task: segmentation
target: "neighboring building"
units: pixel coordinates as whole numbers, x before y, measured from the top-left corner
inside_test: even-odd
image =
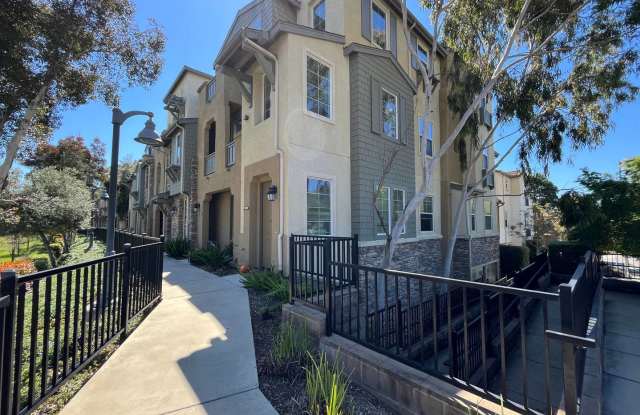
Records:
[[[523,173],[519,171],[508,172],[496,171],[495,180],[498,197],[498,221],[500,228],[500,243],[510,245],[522,246],[529,240],[533,239],[534,218],[532,204],[526,193]]]
[[[183,70],[167,95],[168,108],[181,108],[185,113],[165,133],[168,194],[156,198],[164,213],[164,232],[168,238],[188,236],[196,246],[232,244],[238,262],[260,267],[288,268],[287,240],[290,234],[339,235],[359,234],[361,263],[376,265],[384,246],[384,236],[375,214],[373,194],[389,153],[399,151],[377,203],[391,227],[422,181],[421,150],[435,154],[442,138],[453,128],[454,117],[447,105],[446,79],[435,90],[436,109],[432,114],[426,114],[417,63],[412,61],[403,30],[399,0],[329,1],[255,0],[239,11],[215,60],[216,78],[188,68]],[[434,174],[430,196],[407,225],[396,255],[397,265],[406,270],[441,273],[444,246],[451,227],[445,209],[451,209],[461,175],[459,157],[450,151]],[[498,262],[498,231],[495,224],[496,206],[491,187],[483,187],[492,220],[488,229],[462,230],[458,237],[456,274],[465,276]],[[425,57],[430,49],[430,34],[417,22],[409,39]],[[435,72],[441,72],[451,59],[440,47]],[[189,129],[180,154],[175,154],[183,130],[176,125]],[[429,136],[427,148],[421,149],[420,136]],[[493,164],[493,156],[489,157],[485,168]]]

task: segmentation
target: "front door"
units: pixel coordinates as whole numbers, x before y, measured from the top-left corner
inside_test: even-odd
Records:
[[[271,181],[260,183],[260,201],[259,199],[260,213],[259,240],[259,265],[264,268],[268,268],[272,267],[271,258],[272,222],[272,203],[267,200],[267,193],[272,183]]]

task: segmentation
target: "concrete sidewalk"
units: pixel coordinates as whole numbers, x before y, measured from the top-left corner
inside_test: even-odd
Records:
[[[237,277],[219,278],[181,261],[165,258],[164,269],[163,300],[68,404],[61,413],[66,415],[79,414],[257,414],[277,414],[271,405],[259,390],[247,291],[241,287]]]

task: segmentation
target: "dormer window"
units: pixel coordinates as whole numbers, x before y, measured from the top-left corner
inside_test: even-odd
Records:
[[[385,11],[376,4],[377,3],[372,2],[372,42],[376,45],[383,49],[387,49],[388,44],[387,39],[387,15]]]
[[[323,0],[316,4],[316,5],[313,9],[313,28],[317,30],[326,31],[326,12],[325,1]]]

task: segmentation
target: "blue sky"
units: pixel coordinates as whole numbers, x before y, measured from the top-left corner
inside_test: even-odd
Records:
[[[148,18],[153,18],[162,26],[167,38],[164,69],[157,82],[150,88],[136,88],[125,90],[120,98],[122,111],[141,110],[154,112],[158,131],[164,128],[166,121],[162,100],[183,65],[187,65],[208,73],[213,73],[213,61],[239,8],[247,4],[249,0],[189,0],[178,2],[151,0],[137,0],[137,19],[141,26],[146,26]],[[583,167],[602,172],[617,173],[619,161],[640,154],[640,143],[636,129],[640,127],[640,102],[636,101],[617,110],[613,117],[615,127],[609,132],[604,145],[594,150],[573,151],[566,149],[564,163],[552,165],[550,169],[550,178],[560,188],[571,188]],[[98,101],[64,112],[61,125],[54,135],[54,141],[72,135],[84,136],[88,141],[96,137],[106,143],[109,152],[111,139],[111,109]],[[142,154],[143,146],[134,142],[133,138],[144,127],[144,117],[129,119],[122,129],[120,159],[129,156],[137,159]],[[518,165],[516,157],[511,155],[500,167],[505,170],[516,169]],[[418,9],[416,0],[409,0],[410,7],[420,18],[426,15]],[[497,144],[497,152],[504,152],[510,144],[506,142]]]

